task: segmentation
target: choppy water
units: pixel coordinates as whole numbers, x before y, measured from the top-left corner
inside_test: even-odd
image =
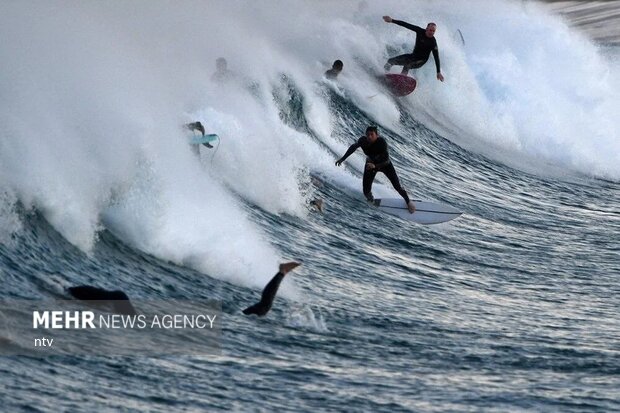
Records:
[[[0,185],[0,271],[4,286],[1,298],[46,298],[62,296],[67,285],[89,284],[126,291],[133,299],[221,299],[223,310],[222,354],[199,357],[2,357],[0,395],[4,411],[483,411],[620,411],[620,190],[617,53],[594,45],[536,7],[502,2],[469,3],[447,12],[444,3],[391,2],[356,11],[357,3],[310,5],[272,2],[267,4],[186,2],[180,5],[144,3],[31,5],[5,2],[0,8],[0,35],[17,40],[0,47],[4,70],[0,76]],[[403,184],[416,197],[454,205],[466,213],[448,224],[425,226],[411,224],[369,208],[360,197],[362,154],[351,157],[343,168],[332,165],[369,123],[377,124],[390,143],[393,161]],[[396,100],[384,94],[371,75],[382,67],[386,43],[396,52],[410,48],[413,36],[376,18],[387,13],[416,23],[436,19],[446,84],[435,81],[431,63],[418,72],[419,89],[408,98]],[[304,264],[285,279],[272,312],[266,318],[244,317],[240,311],[255,301],[281,260],[300,259]],[[194,159],[177,125],[197,119],[222,136],[219,150]],[[209,81],[215,57],[226,54],[233,69],[243,68],[247,80],[219,87]],[[335,57],[346,62],[337,85],[315,81]],[[310,211],[307,203],[316,196],[326,201],[325,214]],[[465,46],[451,35],[459,27],[465,36]],[[394,194],[387,187],[375,184],[375,194]],[[195,17],[200,9],[211,25]],[[533,41],[544,31],[546,42]]]

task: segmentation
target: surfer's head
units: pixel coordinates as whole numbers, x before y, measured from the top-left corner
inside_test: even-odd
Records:
[[[332,69],[334,69],[338,71],[338,72],[342,71],[343,67],[343,62],[340,60],[335,60],[333,64]]]
[[[219,72],[223,72],[227,70],[227,61],[225,58],[221,57],[216,59],[216,68]]]
[[[429,36],[429,38],[434,36],[436,29],[436,24],[432,22],[431,22],[427,25],[425,33],[428,38]]]
[[[427,25],[425,33],[428,38],[429,36],[429,38],[434,36],[436,29],[436,24],[432,22],[431,22],[427,24]]]
[[[370,142],[374,142],[378,137],[378,131],[376,126],[368,126],[366,130],[366,136],[369,140]]]

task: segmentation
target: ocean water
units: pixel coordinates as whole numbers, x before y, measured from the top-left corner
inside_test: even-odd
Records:
[[[447,2],[250,2],[58,2],[5,2],[0,5],[0,159],[0,269],[3,299],[47,299],[66,296],[65,287],[84,284],[125,291],[132,299],[214,299],[222,302],[222,353],[200,356],[120,357],[106,355],[0,358],[0,404],[4,412],[109,411],[512,411],[620,411],[620,87],[618,49],[595,44],[536,4],[500,1]],[[463,209],[464,215],[446,224],[422,227],[368,208],[361,194],[362,151],[338,168],[333,163],[369,124],[376,124],[388,142],[401,182],[414,198],[433,200]],[[418,89],[407,98],[390,97],[374,79],[388,56],[411,51],[414,34],[380,19],[385,14],[421,25],[435,20],[445,83],[435,80],[433,61],[417,71]],[[265,318],[245,317],[240,311],[256,301],[280,262],[298,259],[304,264],[286,277],[271,312]],[[180,125],[197,119],[221,138],[216,151],[203,149],[200,160],[191,153]],[[225,56],[236,80],[221,85],[210,80],[219,56]],[[336,82],[321,80],[322,73],[339,57],[345,69]],[[381,176],[372,188],[376,196],[397,196]],[[308,207],[315,197],[325,200],[324,214]]]

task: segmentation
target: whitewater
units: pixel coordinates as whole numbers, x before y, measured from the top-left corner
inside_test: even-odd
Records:
[[[0,250],[3,298],[39,299],[62,296],[67,286],[86,284],[126,291],[131,298],[220,299],[224,318],[221,356],[119,359],[107,357],[3,358],[1,400],[11,411],[106,410],[197,410],[547,411],[620,410],[619,313],[620,149],[620,54],[616,46],[598,45],[535,2],[500,1],[268,2],[186,0],[182,2],[1,2],[0,12]],[[333,164],[370,124],[386,137],[400,181],[414,198],[446,203],[465,212],[458,220],[435,226],[412,225],[367,207],[360,190],[364,155],[356,152],[340,169]],[[394,98],[375,80],[388,57],[412,51],[415,33],[381,20],[384,14],[422,26],[435,21],[444,82],[436,81],[433,61],[416,71],[417,90],[405,98]],[[272,311],[266,319],[245,318],[240,311],[255,301],[281,261],[299,259],[304,264],[284,280]],[[200,159],[193,154],[182,125],[196,120],[221,138],[214,149],[202,148]],[[217,57],[225,57],[236,78],[225,84],[211,81]],[[336,58],[345,64],[336,82],[321,78]],[[383,176],[373,186],[374,196],[397,196]],[[312,209],[311,200],[325,200],[324,214]],[[39,394],[34,391],[43,382],[55,389]]]

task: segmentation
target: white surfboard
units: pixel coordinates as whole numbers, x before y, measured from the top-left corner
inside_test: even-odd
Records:
[[[413,221],[425,225],[442,223],[452,220],[460,216],[462,212],[450,206],[427,201],[413,200],[417,210],[412,214],[408,211],[405,201],[401,198],[383,198],[379,199],[375,199],[373,204],[381,211],[397,216],[403,219]]]

